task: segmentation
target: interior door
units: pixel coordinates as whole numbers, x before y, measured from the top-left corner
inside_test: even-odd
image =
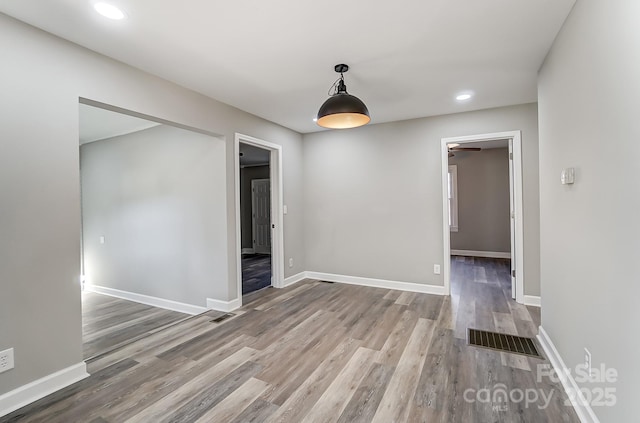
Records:
[[[270,179],[256,179],[251,181],[252,193],[252,222],[253,248],[255,253],[267,254],[271,252],[271,221],[270,214],[271,210],[270,191]]]
[[[516,274],[515,270],[517,264],[515,260],[516,255],[515,252],[516,248],[515,235],[515,206],[514,183],[513,153],[513,140],[509,139],[509,176],[510,198],[510,227],[511,261],[511,280],[512,298],[516,300]]]

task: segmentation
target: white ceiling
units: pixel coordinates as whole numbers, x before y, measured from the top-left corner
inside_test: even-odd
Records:
[[[81,45],[302,133],[320,129],[312,120],[336,77],[332,66],[344,62],[352,67],[345,77],[349,92],[361,98],[369,107],[374,123],[474,110],[536,101],[536,78],[538,69],[575,0],[323,0],[252,0],[230,1],[194,0],[183,2],[172,0],[114,0],[128,15],[124,21],[109,21],[95,13],[90,0],[0,0],[0,11]],[[461,91],[473,91],[476,97],[464,103],[455,102],[454,96]]]
[[[241,166],[247,166],[268,165],[270,160],[270,152],[264,149],[250,145],[242,143],[240,143],[239,150],[241,154],[240,158],[239,158]]]
[[[468,143],[462,143],[458,146],[462,148],[469,147],[486,149],[507,148],[509,145],[509,139],[502,139],[500,140],[477,141]]]
[[[79,105],[79,140],[81,145],[87,143],[123,135],[139,131],[160,125],[159,123],[153,122],[123,114],[102,109],[82,104]]]

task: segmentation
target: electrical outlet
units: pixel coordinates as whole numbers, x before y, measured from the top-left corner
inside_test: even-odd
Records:
[[[590,351],[586,348],[584,348],[584,363],[587,371],[590,377],[592,376],[592,362],[591,355]]]
[[[294,261],[293,263],[293,258],[290,258],[289,261],[289,268],[292,268],[294,264],[293,265]]]
[[[10,370],[14,368],[14,352],[13,348],[11,348],[0,352],[0,373]]]
[[[441,272],[441,268],[439,264],[435,264],[434,267],[434,274],[440,274]]]
[[[100,236],[99,239],[100,244],[105,244],[105,238],[104,236]]]

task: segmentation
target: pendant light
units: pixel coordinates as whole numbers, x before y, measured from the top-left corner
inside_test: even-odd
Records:
[[[348,71],[349,67],[345,64],[337,64],[334,69],[338,73],[340,73],[340,77],[332,87],[334,91],[330,98],[325,101],[320,108],[317,115],[317,124],[322,127],[334,129],[340,129],[353,128],[365,125],[370,122],[370,117],[369,112],[365,104],[358,98],[347,93],[346,87],[343,74]]]

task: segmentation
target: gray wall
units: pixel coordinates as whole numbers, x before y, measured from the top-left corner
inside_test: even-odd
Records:
[[[444,259],[441,178],[441,138],[521,129],[523,146],[525,295],[539,295],[539,243],[538,146],[537,104],[510,107],[367,126],[350,130],[324,132],[304,135],[304,156],[305,246],[307,258],[307,270],[346,275],[443,286],[443,276],[433,274],[433,264],[442,264]]]
[[[255,179],[269,179],[270,175],[269,166],[257,166],[253,167],[242,168],[240,172],[241,188],[241,210],[242,232],[242,248],[253,248],[252,235],[252,202],[251,181]]]
[[[225,145],[223,140],[173,127],[162,125],[153,128],[83,145],[80,150],[81,167],[84,267],[87,283],[204,307],[207,297],[212,297],[216,290],[227,285],[226,192]],[[105,244],[99,242],[101,236],[105,236]]]
[[[14,346],[16,369],[0,374],[0,395],[25,384],[82,361],[80,286],[80,193],[78,133],[78,99],[83,97],[224,136],[226,156],[227,250],[236,252],[235,227],[234,153],[233,144],[236,131],[283,145],[284,200],[289,212],[284,218],[285,258],[294,257],[294,268],[285,267],[286,276],[305,270],[302,216],[302,146],[299,134],[70,43],[0,14],[0,50],[2,54],[0,80],[4,81],[0,106],[0,190],[2,197],[0,208],[0,277],[4,292],[0,296],[0,350]],[[221,286],[211,295],[220,300],[235,299],[237,294],[235,254],[227,262],[228,286]]]
[[[619,380],[615,385],[618,404],[614,407],[594,407],[601,422],[637,422],[637,394],[640,390],[640,367],[637,360],[640,342],[637,336],[640,319],[638,272],[636,265],[640,250],[640,224],[637,217],[640,206],[640,185],[637,171],[640,160],[640,97],[640,28],[636,19],[640,14],[640,3],[636,1],[620,1],[578,0],[540,72],[539,85],[540,107],[540,161],[542,305],[542,324],[570,369],[583,362],[583,348],[591,349],[593,366],[605,365],[618,370]],[[576,183],[571,186],[560,185],[560,171],[567,166],[576,168]]]
[[[478,152],[458,152],[448,160],[450,165],[457,165],[458,199],[458,231],[450,233],[451,249],[496,252],[511,252],[510,217],[509,161],[508,148],[484,149]]]

